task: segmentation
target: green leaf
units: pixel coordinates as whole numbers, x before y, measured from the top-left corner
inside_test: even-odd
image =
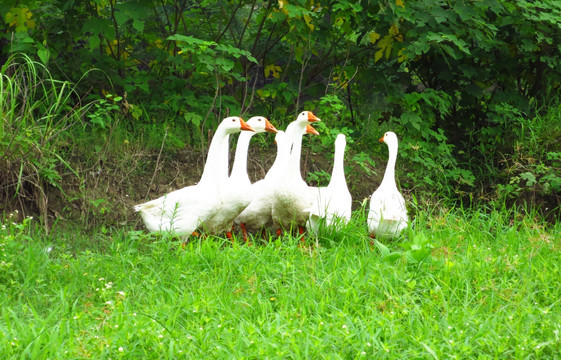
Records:
[[[50,57],[50,51],[42,45],[40,44],[38,45],[39,49],[37,50],[37,54],[39,58],[43,64],[47,65],[48,62]]]
[[[140,32],[140,33],[144,32],[144,25],[145,25],[144,21],[136,19],[134,19],[133,24],[132,23],[133,28]]]

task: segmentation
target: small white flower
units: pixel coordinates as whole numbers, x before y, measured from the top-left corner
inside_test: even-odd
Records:
[[[450,326],[448,326],[449,331],[451,329],[453,328]]]
[[[105,278],[101,277],[97,280],[100,281],[104,281],[104,279]]]
[[[302,333],[302,330],[300,329],[297,330],[298,333]]]
[[[78,316],[74,316],[73,318],[74,320],[78,319]]]
[[[116,293],[122,296],[125,296],[126,295],[124,291],[119,291]]]
[[[124,351],[123,347],[119,347],[118,350],[119,352],[123,352]]]
[[[342,328],[346,329],[348,327],[345,325],[343,325]]]
[[[220,324],[216,327],[221,328],[223,326]]]
[[[371,345],[371,343],[367,342],[367,346],[370,347]]]
[[[113,303],[110,301],[106,301],[106,303],[104,304],[110,305]]]
[[[164,337],[161,333],[159,336],[158,334],[158,338],[160,338],[160,339]]]
[[[118,328],[120,326],[117,324],[113,327]]]
[[[361,352],[361,355],[364,356],[366,355],[366,352],[362,351],[364,352]]]
[[[137,316],[137,314],[135,313],[131,314],[134,316]]]

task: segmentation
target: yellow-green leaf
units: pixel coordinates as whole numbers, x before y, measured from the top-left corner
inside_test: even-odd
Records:
[[[396,5],[398,6],[405,7],[404,2],[403,0],[396,0]]]
[[[383,54],[383,49],[379,49],[381,50],[376,51],[375,56],[375,62],[377,62],[382,58]]]
[[[270,64],[265,67],[264,70],[265,77],[268,78],[270,74],[271,75],[275,78],[279,78],[280,77],[279,73],[281,72],[281,67],[274,64]]]
[[[33,14],[29,10],[29,8],[25,7],[20,7],[16,8],[11,8],[9,12],[5,16],[5,22],[10,26],[15,26],[15,30],[18,32],[23,31],[27,31],[27,29],[32,29],[36,26],[35,22],[32,18]]]
[[[310,30],[313,31],[315,27],[312,23],[312,19],[309,15],[305,15],[303,16],[306,23]]]
[[[381,36],[381,35],[375,32],[371,32],[368,36],[369,36],[369,40],[373,45]]]

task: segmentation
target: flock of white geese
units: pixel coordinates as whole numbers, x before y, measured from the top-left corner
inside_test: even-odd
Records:
[[[321,120],[310,111],[304,111],[283,131],[279,131],[264,117],[258,116],[250,118],[246,123],[241,117],[227,117],[220,123],[211,141],[204,170],[198,183],[166,194],[159,198],[135,206],[134,210],[139,212],[147,229],[152,232],[167,232],[186,237],[199,230],[211,235],[226,234],[230,239],[235,225],[239,226],[246,242],[249,234],[272,230],[280,235],[282,230],[297,230],[302,237],[306,228],[316,234],[320,226],[332,227],[341,231],[351,218],[352,198],[347,185],[344,172],[344,155],[346,139],[344,134],[338,134],[335,143],[334,163],[330,183],[325,187],[311,187],[303,180],[300,168],[302,138],[305,133],[319,134],[310,124]],[[386,143],[389,150],[389,158],[383,180],[371,197],[367,221],[370,237],[396,237],[409,223],[404,199],[395,183],[395,166],[398,148],[398,137],[392,132],[386,132],[380,141]],[[250,140],[253,135],[267,131],[276,133],[277,154],[274,162],[264,178],[254,183],[250,181],[247,171],[247,159]],[[229,136],[240,132],[231,173],[229,171]]]

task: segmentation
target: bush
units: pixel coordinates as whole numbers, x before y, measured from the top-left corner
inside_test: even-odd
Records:
[[[24,55],[17,54],[10,57],[0,70],[0,112],[2,116],[0,124],[0,186],[0,201],[3,207],[33,208],[42,215],[43,224],[48,227],[47,214],[48,194],[54,191],[64,197],[62,177],[63,172],[73,173],[78,176],[65,158],[66,151],[72,141],[69,130],[82,122],[82,116],[89,106],[81,104],[77,95],[70,83],[53,79],[45,66]]]

